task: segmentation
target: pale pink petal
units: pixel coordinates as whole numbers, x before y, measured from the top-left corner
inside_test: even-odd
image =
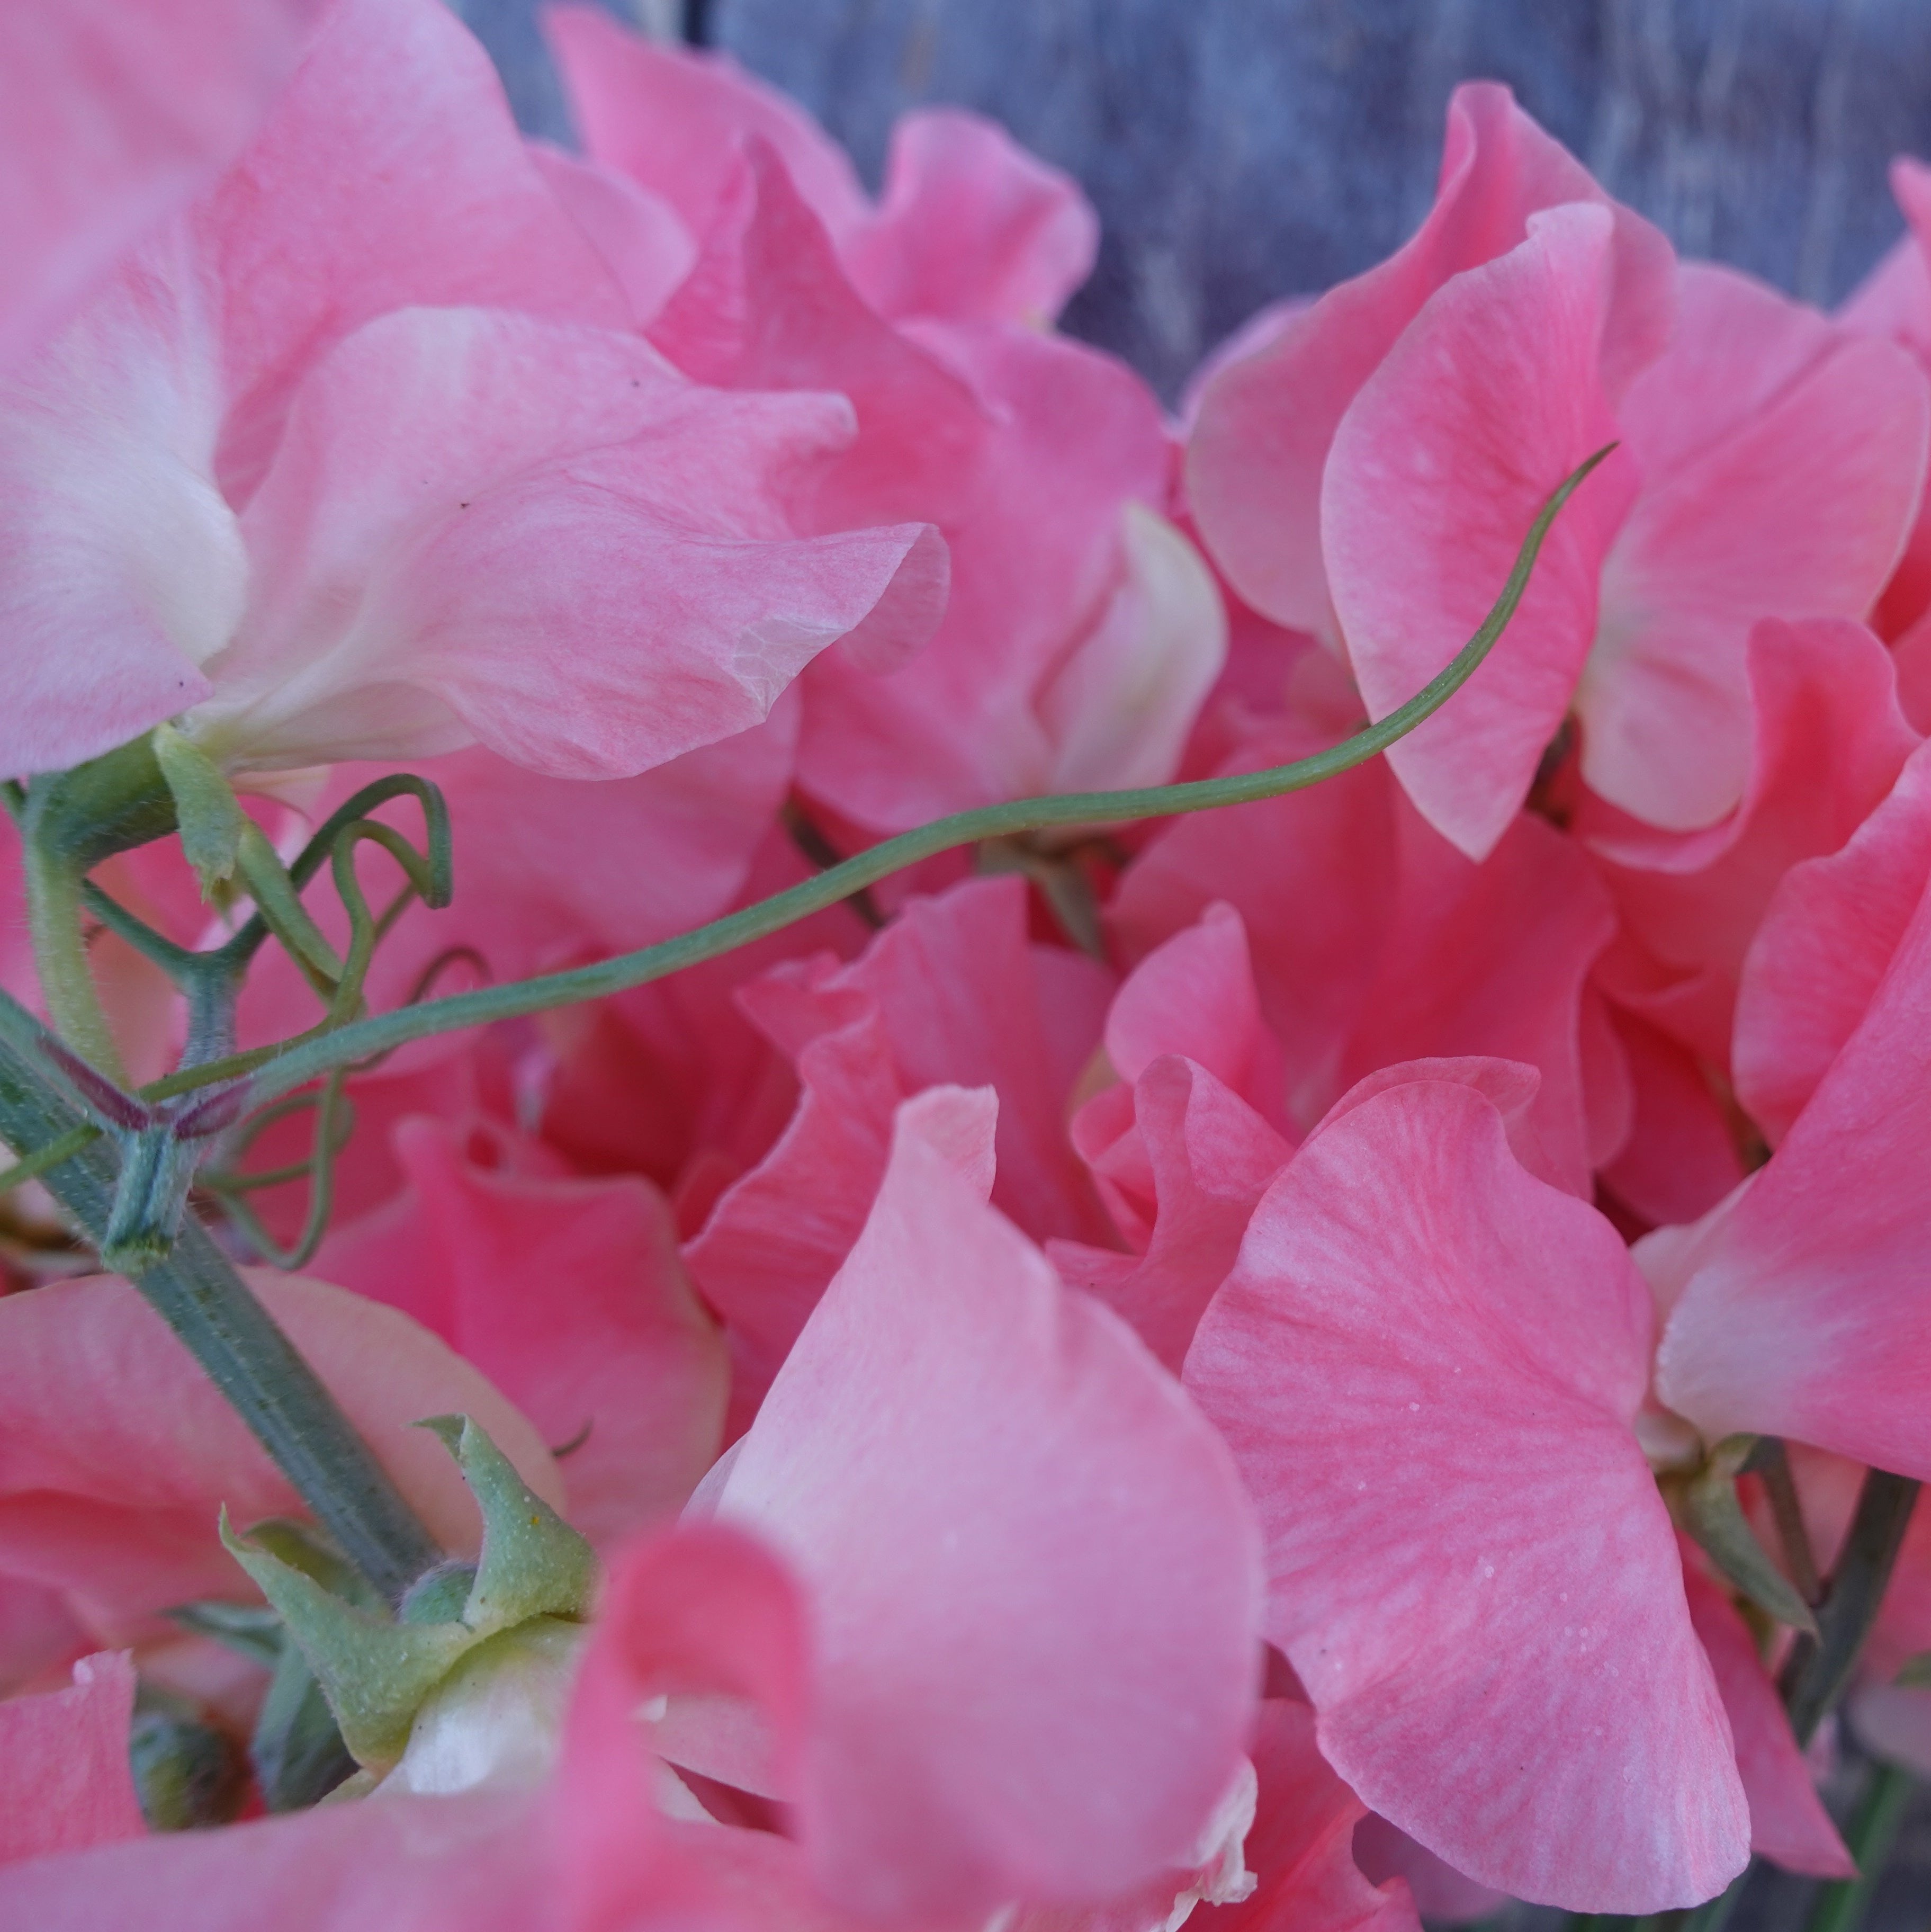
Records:
[[[1365,1802],[1477,1882],[1570,1909],[1650,1911],[1713,1896],[1746,1862],[1748,1819],[1720,1698],[1688,1617],[1672,1529],[1630,1425],[1645,1391],[1651,1317],[1648,1292],[1612,1229],[1589,1208],[1529,1177],[1510,1153],[1501,1118],[1484,1096],[1462,1084],[1426,1080],[1380,1093],[1314,1136],[1261,1202],[1234,1272],[1204,1318],[1187,1364],[1187,1382],[1227,1437],[1264,1518],[1271,1572],[1267,1632],[1297,1670],[1319,1714],[1322,1752]]]
[[[620,284],[629,302],[631,320],[640,328],[652,322],[698,259],[697,243],[667,202],[616,171],[539,142],[532,142],[532,155],[546,183],[591,240]]]
[[[0,1865],[145,1835],[147,1829],[134,1789],[129,1757],[130,1730],[136,1687],[133,1664],[126,1653],[100,1653],[74,1664],[73,1688],[0,1701],[0,1768],[7,1786],[0,1802]]]
[[[1171,524],[1138,503],[1128,502],[1120,518],[1123,574],[1093,630],[1055,674],[1037,699],[1037,712],[1053,744],[1051,772],[1042,788],[1057,792],[1125,788],[1168,783],[1176,776],[1195,717],[1225,666],[1228,646],[1227,616],[1210,569],[1187,538]]]
[[[0,20],[0,122],[7,143],[0,172],[0,257],[7,262],[7,294],[0,303],[0,367],[49,331],[144,232],[194,194],[241,148],[293,68],[316,13],[319,0],[202,5],[183,10],[151,0],[67,0],[59,6],[12,5]]]
[[[332,1234],[314,1264],[328,1279],[408,1312],[495,1383],[553,1447],[574,1442],[566,1460],[574,1522],[603,1544],[679,1508],[721,1448],[727,1372],[722,1338],[691,1294],[662,1198],[639,1178],[572,1180],[529,1178],[475,1163],[450,1127],[419,1118],[397,1129],[394,1144],[412,1192],[391,1208]]]
[[[674,50],[622,28],[606,13],[586,5],[561,5],[547,9],[543,20],[585,148],[592,157],[671,204],[691,235],[701,241],[710,231],[742,148],[754,139],[770,145],[817,218],[836,238],[862,224],[871,211],[848,158],[793,100],[749,75],[730,56]]]
[[[1382,717],[1414,695],[1473,635],[1500,592],[1531,522],[1553,489],[1588,455],[1617,439],[1600,368],[1613,280],[1614,219],[1606,209],[1578,203],[1531,216],[1528,238],[1491,263],[1455,278],[1434,295],[1357,396],[1336,433],[1321,495],[1322,544],[1341,632],[1371,716]],[[1563,719],[1595,630],[1601,563],[1635,488],[1635,470],[1624,452],[1586,484],[1553,526],[1503,644],[1454,701],[1389,749],[1389,763],[1429,820],[1471,857],[1486,856],[1526,796],[1543,752]]]
[[[1712,1441],[1742,1431],[1780,1435],[1901,1474],[1931,1476],[1931,1414],[1923,1399],[1921,1366],[1931,1323],[1921,1261],[1925,1223],[1923,1150],[1931,1104],[1931,901],[1921,901],[1865,1015],[1793,1123],[1773,1158],[1721,1211],[1675,1305],[1657,1356],[1657,1394]]]
[[[1777,885],[1745,960],[1737,1004],[1732,1070],[1738,1099],[1774,1146],[1781,1141],[1869,1008],[1931,878],[1931,754],[1918,752],[1904,766],[1891,793],[1837,851],[1795,866]]]
[[[301,1514],[298,1498],[193,1358],[127,1283],[94,1276],[0,1298],[0,1366],[7,1384],[0,1412],[0,1568],[65,1590],[84,1616],[109,1628],[193,1597],[244,1595],[247,1585],[215,1533],[223,1505],[242,1527],[267,1516]],[[446,1449],[415,1422],[438,1413],[467,1412],[484,1426],[537,1491],[561,1508],[564,1492],[556,1468],[532,1426],[474,1369],[406,1316],[319,1281],[255,1270],[247,1276],[256,1294],[325,1382],[440,1542],[452,1550],[475,1549],[480,1528],[474,1505]]]
[[[1042,1256],[985,1202],[950,1156],[968,1121],[990,1150],[990,1097],[947,1090],[901,1111],[890,1166],[866,1229],[787,1360],[724,1483],[718,1514],[771,1537],[807,1580],[820,1666],[811,1772],[800,1797],[805,1839],[830,1897],[868,1912],[985,1913],[1015,1897],[1108,1897],[1180,1862],[1233,1778],[1252,1702],[1257,1577],[1246,1508],[1219,1442],[1121,1324],[1059,1284]]]
[[[626,776],[758,723],[811,657],[907,598],[910,643],[928,634],[942,605],[943,545],[917,525],[796,540],[776,505],[780,494],[850,436],[849,411],[835,398],[726,397],[684,382],[637,339],[479,310],[415,310],[373,322],[342,346],[302,387],[273,468],[244,519],[256,578],[237,641],[213,662],[219,693],[194,714],[196,734],[215,755],[261,766],[436,753],[478,737],[501,754],[559,777]]]
[[[1747,952],[1782,878],[1793,865],[1837,850],[1883,800],[1918,740],[1900,712],[1890,654],[1861,623],[1822,618],[1794,624],[1768,619],[1753,627],[1746,655],[1748,767],[1735,810],[1707,831],[1684,835],[1657,830],[1585,800],[1574,826],[1600,856],[1625,929],[1670,976],[1678,1016],[1657,1020],[1716,1066],[1725,1064],[1730,1051],[1732,1009]]]
[[[929,108],[906,115],[894,128],[880,207],[857,225],[842,248],[854,285],[882,314],[1049,323],[1091,271],[1099,244],[1099,220],[1075,181],[1024,151],[997,124],[958,108]]]
[[[1918,508],[1931,424],[1931,388],[1911,356],[1891,344],[1852,337],[1817,314],[1729,270],[1693,265],[1682,270],[1680,332],[1670,351],[1636,380],[1619,415],[1645,484],[1604,566],[1600,632],[1577,694],[1585,778],[1596,793],[1648,823],[1681,831],[1712,825],[1739,803],[1750,775],[1752,705],[1745,648],[1754,620],[1769,616],[1864,618],[1896,566]]]
[[[323,30],[271,119],[236,166],[193,214],[195,250],[220,290],[225,386],[233,402],[218,458],[222,486],[238,502],[250,495],[271,458],[282,418],[302,373],[332,345],[373,317],[409,305],[478,305],[615,327],[625,326],[628,304],[595,248],[551,194],[516,129],[488,56],[450,10],[432,0],[335,0]]]
[[[1670,328],[1672,253],[1651,224],[1607,198],[1579,164],[1517,107],[1506,88],[1479,82],[1458,88],[1450,102],[1436,202],[1417,235],[1387,261],[1282,321],[1251,353],[1231,361],[1202,394],[1189,452],[1188,493],[1210,550],[1244,600],[1266,616],[1295,628],[1336,635],[1321,542],[1322,474],[1339,424],[1356,396],[1434,292],[1451,278],[1491,261],[1522,243],[1532,212],[1566,202],[1602,202],[1613,212],[1614,290],[1603,337],[1603,369],[1613,394],[1663,346]]]
[[[1738,1769],[1750,1804],[1752,1850],[1789,1870],[1825,1878],[1855,1878],[1857,1868],[1819,1796],[1809,1766],[1798,1748],[1774,1684],[1759,1657],[1755,1637],[1727,1594],[1703,1572],[1697,1552],[1685,1550],[1684,1580],[1693,1622],[1709,1657],[1735,1742]]]
[[[102,1928],[138,1925],[151,1932],[442,1932],[457,1924],[471,1932],[525,1932],[543,1922],[547,1880],[526,1796],[490,1792],[456,1797],[344,1803],[217,1830],[175,1833],[0,1869],[0,1916],[50,1932],[102,1932]]]

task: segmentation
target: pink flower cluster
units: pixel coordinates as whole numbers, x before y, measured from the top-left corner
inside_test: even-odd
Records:
[[[131,1287],[20,1265],[0,1317],[1,1922],[51,1927],[487,1932],[1393,1932],[1516,1898],[1642,1915],[1718,1895],[1756,1852],[1804,1874],[1852,1871],[1775,1688],[1786,1644],[1684,1530],[1681,1487],[1729,1438],[1779,1438],[1826,1571],[1864,1468],[1931,1479],[1931,170],[1897,165],[1910,235],[1836,316],[1674,251],[1492,85],[1456,93],[1435,206],[1411,241],[1364,276],[1261,316],[1202,371],[1177,423],[1128,369],[1052,329],[1098,238],[1078,190],[968,113],[908,116],[875,200],[819,129],[724,59],[667,50],[578,8],[549,19],[586,154],[525,143],[480,50],[439,0],[201,8],[77,1],[0,20],[0,622],[7,640],[0,770],[57,773],[172,722],[283,843],[401,761],[449,801],[458,890],[385,940],[368,984],[382,1009],[442,970],[501,982],[661,940],[934,816],[1018,797],[1261,770],[1317,750],[1402,704],[1468,640],[1552,489],[1603,445],[1618,447],[1556,521],[1515,620],[1468,688],[1374,764],[1262,802],[955,854],[727,956],[601,1003],[421,1045],[356,1075],[331,1231],[307,1274],[250,1279],[445,1548],[474,1552],[475,1510],[424,1416],[467,1413],[604,1558],[602,1597],[569,1672],[418,1732],[373,1795],[191,1834],[149,1833],[127,1768],[136,1674],[245,1732],[266,1678],[163,1612],[252,1596],[216,1527],[301,1514],[297,1495]],[[1931,1694],[1891,1681],[1931,1640],[1931,1523],[1909,1536],[1851,1706],[1867,1742],[1931,1772]],[[91,964],[133,1073],[172,1065],[183,1019],[155,968],[106,932]],[[115,857],[101,878],[184,945],[219,925],[172,842]],[[304,974],[267,956],[241,1002],[244,1046],[315,1023]],[[262,1168],[303,1150],[292,1117],[259,1142]],[[295,1185],[256,1197],[280,1233],[301,1218]],[[16,918],[0,976],[36,997]],[[1791,1563],[1756,1475],[1742,1508]]]

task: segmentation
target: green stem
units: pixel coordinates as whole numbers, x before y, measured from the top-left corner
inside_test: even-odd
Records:
[[[190,1218],[168,1255],[132,1276],[134,1286],[180,1338],[337,1542],[376,1587],[395,1600],[441,1553],[332,1397],[199,1223]],[[30,1045],[37,1024],[16,1004],[0,994],[0,1137],[28,1160],[58,1143],[70,1144],[80,1123],[78,1110],[36,1061]],[[117,1190],[118,1164],[112,1146],[98,1138],[43,1172],[45,1183],[92,1243],[102,1244]]]
[[[1800,1746],[1807,1745],[1816,1729],[1846,1688],[1876,1617],[1904,1538],[1920,1486],[1916,1480],[1876,1470],[1867,1472],[1846,1540],[1816,1610],[1819,1637],[1798,1636],[1779,1681],[1793,1732]]]
[[[1324,753],[1261,771],[1171,785],[1018,800],[957,814],[884,842],[783,892],[679,938],[595,964],[457,994],[179,1072],[141,1090],[151,1100],[253,1072],[250,1102],[258,1103],[292,1091],[334,1069],[427,1037],[611,995],[682,970],[787,927],[926,858],[981,841],[1057,826],[1115,824],[1250,802],[1308,788],[1371,760],[1437,711],[1468,680],[1502,634],[1521,600],[1549,526],[1581,482],[1609,454],[1613,445],[1591,457],[1555,492],[1532,526],[1501,597],[1473,639],[1423,690],[1386,718]]]
[[[30,838],[23,841],[22,856],[31,936],[40,986],[55,1026],[64,1040],[98,1072],[117,1084],[125,1084],[126,1076],[118,1049],[107,1023],[89,962],[82,922],[82,878],[60,854]]]
[[[1846,1835],[1847,1846],[1859,1869],[1856,1880],[1833,1882],[1821,1888],[1809,1920],[1807,1932],[1855,1932],[1885,1865],[1914,1787],[1912,1774],[1898,1766],[1886,1764],[1876,1766]]]

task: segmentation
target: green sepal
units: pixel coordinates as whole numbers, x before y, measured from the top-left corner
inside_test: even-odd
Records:
[[[270,1520],[245,1538],[235,1536],[223,1511],[220,1527],[223,1544],[262,1591],[317,1682],[347,1749],[364,1768],[385,1771],[401,1755],[418,1709],[451,1670],[478,1644],[538,1616],[580,1620],[589,1610],[596,1572],[589,1544],[532,1491],[483,1430],[466,1417],[451,1415],[425,1421],[450,1449],[476,1500],[484,1524],[481,1556],[475,1567],[452,1562],[436,1565],[411,1588],[401,1620],[391,1618],[340,1558],[317,1544],[297,1525]]]
[[[322,1689],[301,1650],[293,1641],[283,1642],[250,1743],[249,1754],[263,1801],[269,1811],[277,1814],[310,1807],[341,1784],[357,1770]]]
[[[211,1639],[235,1654],[273,1670],[283,1653],[281,1619],[271,1610],[258,1606],[237,1604],[218,1600],[201,1600],[176,1606],[164,1612],[169,1619],[187,1631]]]
[[[234,877],[247,820],[227,778],[205,752],[168,723],[155,727],[152,742],[156,760],[174,802],[183,852],[199,879],[204,900]]]
[[[1907,1660],[1897,1672],[1893,1682],[1899,1687],[1914,1689],[1931,1688],[1931,1650],[1916,1654]]]
[[[463,1622],[478,1635],[490,1634],[541,1614],[579,1620],[588,1613],[595,1578],[595,1559],[589,1544],[528,1487],[512,1465],[481,1428],[465,1416],[447,1415],[427,1419],[418,1425],[433,1430],[454,1456],[483,1517],[483,1539],[480,1561],[461,1614]]]
[[[1723,1574],[1748,1600],[1780,1622],[1816,1638],[1819,1629],[1811,1609],[1765,1550],[1744,1516],[1735,1484],[1759,1444],[1754,1434],[1739,1434],[1725,1438],[1711,1450],[1701,1469],[1683,1483],[1680,1490],[1681,1526],[1712,1559]]]
[[[340,1728],[343,1742],[359,1764],[381,1768],[393,1763],[405,1745],[415,1711],[435,1685],[477,1639],[461,1624],[427,1625],[396,1624],[333,1594],[304,1570],[285,1562],[262,1544],[235,1535],[223,1510],[220,1527],[223,1544],[262,1591],[312,1668]]]

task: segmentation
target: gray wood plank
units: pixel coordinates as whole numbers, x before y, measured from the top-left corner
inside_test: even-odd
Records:
[[[1894,152],[1931,152],[1931,7],[1923,0],[711,0],[712,38],[812,106],[875,177],[892,120],[909,105],[943,100],[979,107],[1081,179],[1099,207],[1107,232],[1099,270],[1069,316],[1069,327],[1124,354],[1171,393],[1201,354],[1265,300],[1318,288],[1379,258],[1410,231],[1430,198],[1447,93],[1465,76],[1501,78],[1616,192],[1663,224],[1685,250],[1732,261],[1816,300],[1841,296],[1901,230],[1884,178]]]

